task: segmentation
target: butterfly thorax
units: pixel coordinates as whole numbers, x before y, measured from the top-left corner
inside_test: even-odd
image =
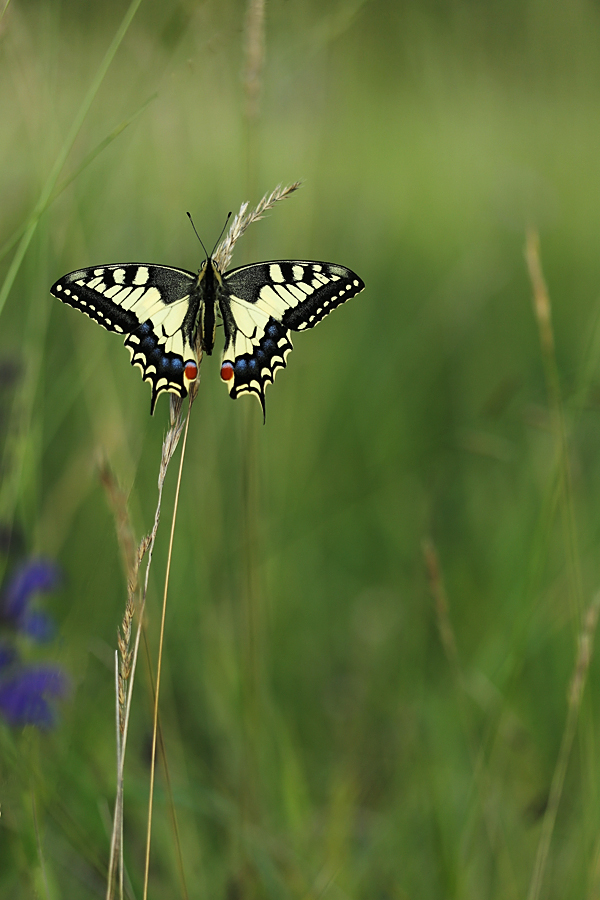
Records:
[[[220,273],[214,261],[210,259],[204,261],[199,271],[195,290],[198,296],[198,303],[194,326],[194,333],[199,329],[200,343],[203,351],[210,355],[215,344],[217,296],[223,284]]]

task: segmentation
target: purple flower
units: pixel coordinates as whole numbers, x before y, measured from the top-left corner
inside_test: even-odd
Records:
[[[55,714],[48,700],[65,696],[69,687],[69,679],[58,667],[39,665],[20,668],[10,676],[0,681],[0,711],[10,725],[34,725],[42,729],[50,728],[55,723]]]
[[[30,601],[34,594],[40,592],[47,592],[56,587],[60,579],[60,572],[58,568],[53,562],[42,559],[33,559],[22,565],[10,578],[4,590],[4,617],[13,620],[17,628],[23,631],[36,640],[47,640],[52,634],[52,620],[43,613],[33,612],[28,609]]]
[[[41,729],[48,729],[56,722],[52,702],[66,694],[70,683],[68,677],[59,666],[48,664],[28,664],[22,660],[15,644],[15,630],[38,642],[50,640],[54,632],[54,623],[51,617],[43,611],[31,608],[31,601],[36,593],[49,591],[57,585],[60,579],[59,569],[54,563],[43,559],[33,559],[24,564],[13,573],[3,590],[0,608],[0,626],[3,620],[7,633],[6,638],[0,639],[0,715],[12,726],[34,725]]]
[[[40,643],[49,641],[54,637],[55,631],[55,623],[51,616],[41,611],[27,611],[21,617],[18,624],[21,631],[26,634],[35,641]]]

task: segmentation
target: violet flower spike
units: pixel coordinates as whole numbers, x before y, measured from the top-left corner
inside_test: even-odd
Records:
[[[45,559],[32,559],[20,567],[10,578],[4,592],[4,614],[6,618],[13,620],[33,637],[35,637],[35,626],[31,630],[27,625],[30,614],[28,608],[30,601],[34,594],[50,591],[57,586],[60,580],[60,573],[57,565]]]
[[[58,667],[39,665],[22,669],[4,681],[0,681],[0,711],[10,725],[34,725],[41,729],[48,729],[55,724],[55,714],[48,700],[64,697],[69,690],[69,679]]]

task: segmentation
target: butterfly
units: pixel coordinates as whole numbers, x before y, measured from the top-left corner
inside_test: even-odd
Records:
[[[220,374],[233,399],[245,394],[254,394],[258,399],[265,417],[265,391],[279,369],[285,367],[288,354],[292,349],[291,332],[312,328],[337,307],[363,290],[364,282],[350,269],[334,263],[298,260],[264,261],[222,272],[212,257],[208,255],[197,273],[164,265],[133,263],[101,265],[76,270],[60,278],[51,288],[52,295],[87,315],[106,329],[124,335],[124,343],[131,355],[131,364],[140,368],[143,380],[151,384],[151,415],[161,392],[169,392],[184,398],[198,375],[200,350],[210,355],[214,346],[218,316],[222,321],[225,339]]]

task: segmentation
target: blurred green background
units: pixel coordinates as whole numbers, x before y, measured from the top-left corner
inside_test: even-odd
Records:
[[[200,392],[192,413],[173,559],[161,695],[161,717],[189,898],[404,900],[411,898],[518,898],[527,897],[567,715],[567,697],[584,612],[600,586],[599,354],[600,350],[600,8],[589,0],[373,2],[273,0],[268,3],[259,113],[250,120],[246,110],[246,3],[143,0],[70,149],[58,182],[77,176],[40,216],[30,218],[127,7],[121,0],[99,3],[12,0],[0,22],[1,243],[32,221],[37,224],[0,315],[0,361],[18,362],[21,376],[2,387],[0,519],[23,535],[23,553],[55,558],[65,570],[64,585],[48,602],[60,634],[49,648],[26,648],[32,659],[56,659],[74,683],[53,732],[0,727],[0,896],[89,899],[104,896],[115,773],[113,656],[126,593],[114,520],[99,480],[98,460],[107,459],[125,493],[138,539],[153,525],[161,442],[169,419],[164,395],[150,419],[150,394],[119,340],[50,297],[49,286],[62,274],[80,266],[134,260],[198,269],[203,256],[184,212],[189,209],[208,248],[215,242],[227,213],[283,183],[304,179],[303,189],[246,232],[232,263],[287,257],[336,261],[359,272],[367,290],[296,343],[287,368],[267,391],[267,423],[250,397],[231,403],[218,374],[219,353],[203,362]],[[545,869],[542,897],[600,897],[600,807],[597,661],[592,659]],[[125,780],[125,853],[130,897],[141,897],[152,706],[149,674],[142,650],[134,699]],[[149,897],[184,897],[162,771],[158,763]],[[537,228],[552,307],[555,353],[542,351],[523,250],[528,226]],[[147,605],[149,640],[154,661],[177,461],[168,474]],[[2,257],[0,277],[11,276],[14,247]],[[127,126],[82,168],[91,153],[126,122]]]

